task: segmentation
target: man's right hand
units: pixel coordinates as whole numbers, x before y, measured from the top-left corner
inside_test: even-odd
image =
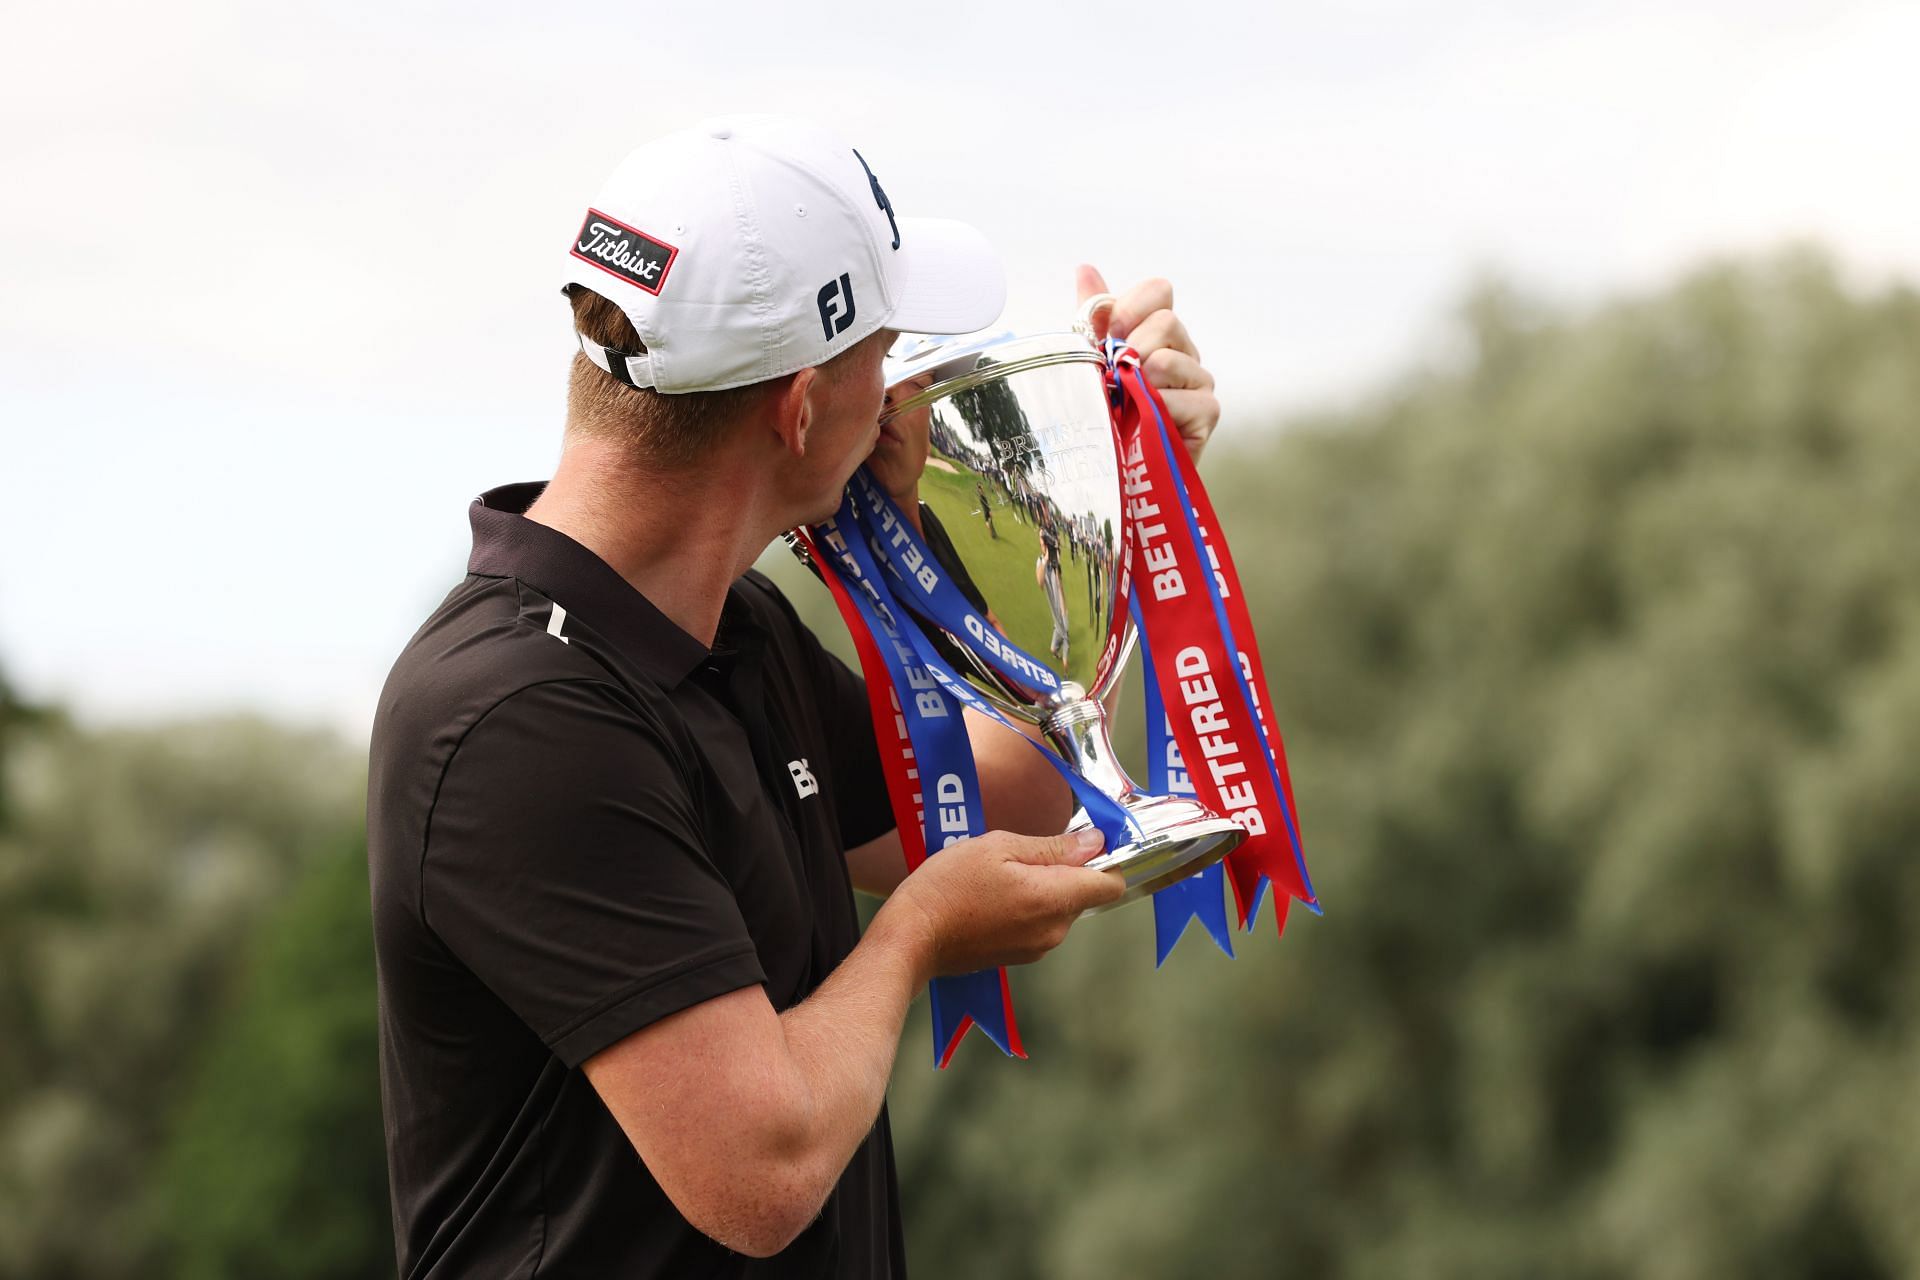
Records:
[[[926,940],[927,978],[1032,962],[1061,943],[1074,921],[1088,909],[1114,902],[1124,893],[1124,879],[1117,873],[1091,870],[1082,865],[1102,852],[1103,840],[1098,830],[1038,838],[997,831],[955,843],[931,857],[903,881],[882,910],[921,932]]]

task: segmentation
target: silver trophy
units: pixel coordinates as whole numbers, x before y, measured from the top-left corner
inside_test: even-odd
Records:
[[[1084,319],[1078,332],[970,337],[897,347],[887,364],[887,400],[868,472],[920,533],[927,549],[995,634],[955,635],[922,618],[925,631],[951,667],[1010,717],[1031,723],[1078,774],[1125,808],[1140,829],[1132,843],[1104,851],[1090,866],[1123,873],[1128,890],[1115,906],[1147,895],[1217,862],[1240,843],[1245,831],[1192,799],[1144,794],[1129,780],[1111,748],[1103,699],[1117,682],[1136,639],[1130,619],[1117,611],[1122,564],[1123,494],[1101,356]],[[1057,688],[1027,687],[988,665],[979,655],[1005,637],[1061,677]],[[1092,826],[1084,808],[1074,814],[1069,831]]]

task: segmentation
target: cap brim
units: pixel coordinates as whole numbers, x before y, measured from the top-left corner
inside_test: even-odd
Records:
[[[943,335],[969,333],[994,323],[1006,302],[1006,273],[997,253],[979,232],[967,224],[943,219],[899,218],[898,300],[886,326],[901,332]]]

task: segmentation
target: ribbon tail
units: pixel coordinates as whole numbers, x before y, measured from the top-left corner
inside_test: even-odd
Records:
[[[1259,868],[1243,863],[1235,867],[1229,854],[1227,863],[1240,926],[1244,931],[1251,931],[1266,889],[1273,883]],[[1275,892],[1276,935],[1283,935],[1292,905],[1298,900],[1314,915],[1324,914],[1318,902],[1299,898],[1285,892]]]
[[[1233,957],[1230,925],[1225,911],[1222,867],[1217,864],[1158,891],[1153,896],[1156,942],[1156,968],[1163,964],[1191,922],[1198,919],[1209,936],[1229,958]]]
[[[1228,854],[1222,864],[1226,870],[1226,877],[1233,896],[1237,921],[1242,930],[1250,929],[1259,906],[1266,879],[1259,866],[1256,858],[1248,854],[1243,846]]]
[[[1026,1058],[1019,1034],[1004,968],[935,979],[929,984],[936,1066],[945,1069],[970,1028],[977,1027],[1007,1056]]]

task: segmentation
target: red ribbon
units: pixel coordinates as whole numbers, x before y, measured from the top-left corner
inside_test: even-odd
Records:
[[[1238,577],[1205,491],[1185,449],[1162,439],[1160,424],[1169,419],[1162,399],[1145,378],[1136,355],[1126,350],[1115,359],[1114,374],[1123,394],[1119,408],[1124,500],[1130,529],[1132,589],[1140,604],[1144,634],[1175,740],[1199,798],[1214,811],[1243,825],[1249,836],[1226,860],[1242,928],[1249,926],[1263,877],[1281,891],[1276,900],[1277,925],[1283,931],[1291,899],[1318,909],[1296,851],[1292,789],[1278,729],[1264,718],[1264,671]],[[1196,543],[1180,505],[1176,467],[1203,533]],[[1234,641],[1222,632],[1205,579],[1218,585]],[[1235,672],[1245,675],[1252,705]],[[1272,751],[1272,769],[1259,727]]]

